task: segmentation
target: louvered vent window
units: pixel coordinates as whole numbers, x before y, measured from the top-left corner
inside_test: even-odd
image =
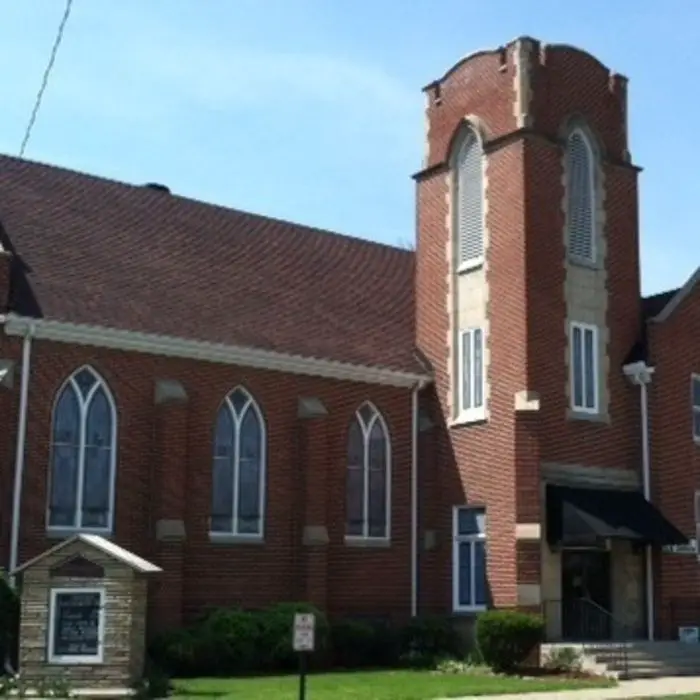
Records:
[[[484,255],[483,186],[483,158],[480,144],[474,132],[469,132],[464,140],[458,153],[456,185],[457,227],[458,234],[459,270],[472,268],[482,264]]]
[[[595,222],[594,161],[593,152],[585,135],[577,129],[569,136],[567,148],[568,192],[568,239],[569,255],[573,258],[590,262],[595,262]]]

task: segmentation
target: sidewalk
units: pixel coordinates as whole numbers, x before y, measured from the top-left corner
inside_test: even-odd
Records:
[[[587,690],[552,692],[542,692],[485,696],[480,696],[479,700],[611,700],[621,698],[651,698],[694,693],[700,694],[700,675],[691,677],[669,677],[665,678],[623,681],[615,688],[602,688]],[[473,700],[477,696],[468,696],[457,700]]]

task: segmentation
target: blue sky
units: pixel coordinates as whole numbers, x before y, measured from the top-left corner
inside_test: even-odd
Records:
[[[582,46],[630,79],[630,129],[633,160],[644,167],[640,196],[643,251],[643,288],[646,294],[681,284],[700,262],[695,204],[700,197],[699,145],[696,138],[700,93],[693,87],[700,74],[700,54],[697,47],[700,4],[684,0],[587,1],[567,4],[557,0],[488,0],[74,0],[73,11],[26,157],[136,183],[161,181],[180,194],[390,243],[407,243],[414,235],[414,188],[409,176],[419,168],[423,150],[423,97],[419,89],[464,55],[478,49],[495,47],[521,34]],[[0,25],[0,65],[2,72],[0,151],[17,152],[62,11],[63,0],[4,0]]]

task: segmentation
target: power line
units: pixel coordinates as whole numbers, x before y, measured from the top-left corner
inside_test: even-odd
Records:
[[[19,157],[23,156],[31,135],[42,101],[57,54],[71,10],[73,0],[67,0],[65,10],[58,28],[57,34],[52,49],[35,102],[21,145],[19,152]]]

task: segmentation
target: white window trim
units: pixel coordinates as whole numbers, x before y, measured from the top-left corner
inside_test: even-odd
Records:
[[[388,543],[391,539],[391,497],[392,465],[391,458],[392,452],[391,448],[392,444],[391,436],[384,416],[372,402],[365,402],[356,410],[354,418],[358,423],[362,431],[364,456],[363,471],[364,480],[363,485],[363,535],[352,535],[346,534],[344,539],[346,543],[361,542]],[[385,484],[385,536],[370,536],[369,531],[369,438],[375,422],[379,422],[384,432],[385,440],[385,459],[386,463]],[[366,426],[360,414],[361,409],[367,405],[373,412],[373,416]]]
[[[596,325],[575,321],[571,321],[569,328],[569,358],[570,370],[569,375],[570,387],[570,407],[573,412],[581,414],[597,415],[600,411],[599,380],[599,330]],[[583,374],[582,379],[584,402],[586,391],[585,359],[583,355],[584,341],[586,332],[592,332],[593,340],[593,360],[594,406],[590,407],[575,405],[575,373],[574,350],[574,329],[580,330],[582,339],[581,357],[582,359],[581,370]]]
[[[486,344],[486,333],[484,327],[471,327],[459,331],[458,344],[458,367],[457,376],[458,382],[456,394],[457,414],[453,424],[462,424],[482,421],[486,419]],[[482,360],[481,386],[482,390],[482,405],[478,407],[473,407],[476,382],[476,378],[474,374],[474,334],[477,330],[481,332],[482,346],[481,352]],[[469,336],[469,341],[471,348],[471,354],[472,380],[471,384],[472,392],[472,408],[464,409],[463,391],[464,379],[464,345],[466,336]]]
[[[700,383],[700,373],[693,373],[691,376],[691,384],[690,388],[691,392],[691,420],[692,418],[691,430],[693,435],[693,439],[696,444],[700,445],[700,434],[695,434],[695,416],[700,414],[700,405],[696,405],[694,401],[694,393],[695,383]]]
[[[48,662],[52,664],[78,665],[83,664],[100,664],[104,662],[105,621],[105,600],[106,596],[104,587],[83,588],[75,587],[66,587],[64,588],[51,588],[50,593],[49,619],[47,652]],[[67,656],[54,654],[55,618],[57,608],[56,604],[58,596],[65,594],[86,594],[99,594],[100,606],[98,625],[98,651],[97,655],[81,656]]]
[[[233,475],[233,504],[231,529],[226,531],[214,531],[210,529],[209,536],[211,540],[219,540],[224,541],[234,539],[240,541],[260,542],[264,540],[266,520],[265,503],[266,499],[267,451],[267,425],[259,405],[251,393],[242,386],[238,386],[228,393],[216,414],[215,420],[218,419],[219,410],[226,408],[229,412],[236,428],[236,438],[234,446]],[[230,398],[237,391],[244,393],[248,400],[244,409],[241,413],[244,417],[248,410],[253,410],[259,421],[261,432],[261,467],[259,497],[260,529],[259,533],[238,533],[238,494],[240,482],[240,462],[239,458],[240,444],[240,423]]]
[[[118,435],[119,427],[115,400],[107,382],[94,368],[84,364],[71,374],[59,388],[54,397],[50,427],[51,433],[49,475],[49,490],[47,496],[46,517],[47,533],[72,533],[76,532],[100,534],[108,534],[113,532],[114,522]],[[51,497],[51,479],[53,479],[53,434],[56,416],[56,408],[64,390],[71,383],[79,404],[80,430],[80,448],[78,458],[78,467],[76,499],[76,508],[73,525],[50,525]],[[81,526],[83,488],[85,461],[85,449],[87,410],[94,395],[99,387],[103,389],[109,405],[111,417],[110,471],[107,525],[103,528],[97,527],[85,527]],[[97,380],[84,401],[82,394],[74,379],[84,370],[90,372]]]
[[[486,604],[461,605],[459,593],[459,545],[466,542],[473,543],[478,542],[482,542],[486,543],[488,534],[484,533],[469,535],[458,535],[458,520],[459,512],[465,510],[483,510],[480,508],[465,506],[453,506],[453,519],[452,533],[453,537],[452,558],[453,608],[453,612],[480,612],[486,610]],[[470,549],[471,565],[471,586],[472,598],[474,597],[475,587],[475,549],[472,545]]]
[[[569,246],[570,236],[570,219],[567,213],[567,247],[569,258],[575,262],[582,262],[590,264],[595,264],[597,260],[597,239],[598,233],[597,210],[596,171],[598,166],[596,155],[588,135],[582,128],[576,127],[569,134],[567,141],[567,161],[568,159],[568,150],[571,139],[576,135],[580,136],[588,155],[590,165],[588,175],[591,197],[590,205],[591,209],[591,257],[582,256],[572,253]],[[570,201],[570,173],[567,172],[567,200]],[[569,208],[567,203],[567,212]]]

